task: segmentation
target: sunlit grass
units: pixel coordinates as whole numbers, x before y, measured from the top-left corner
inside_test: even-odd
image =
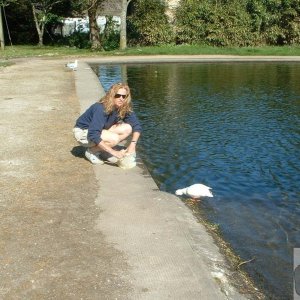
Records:
[[[55,57],[68,56],[72,56],[91,55],[91,50],[66,47],[48,46],[41,47],[29,45],[24,45],[20,46],[7,46],[4,51],[0,51],[0,59],[18,58],[25,57]]]
[[[48,46],[41,47],[28,45],[26,46],[22,45],[22,46],[7,46],[4,51],[0,51],[0,64],[5,60],[14,58],[39,57],[47,57],[51,58],[64,57],[103,56],[134,55],[239,55],[243,56],[247,55],[254,56],[295,56],[300,55],[300,46],[291,46],[273,47],[269,46],[259,47],[245,47],[241,48],[237,47],[215,47],[203,45],[171,45],[148,47],[130,47],[125,50],[103,51],[93,51],[89,49],[81,49],[68,47]]]
[[[243,48],[235,47],[215,47],[203,45],[179,45],[175,46],[169,45],[164,46],[154,47],[139,47],[129,48],[124,51],[117,50],[109,52],[110,54],[119,55],[245,55],[250,55],[273,56],[271,55],[280,56],[286,56],[290,55],[292,56],[296,56],[300,55],[300,46],[292,46],[273,47],[269,46],[261,47],[241,47]]]

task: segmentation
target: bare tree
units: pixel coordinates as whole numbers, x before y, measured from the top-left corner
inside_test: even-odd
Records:
[[[3,29],[2,15],[2,11],[4,6],[2,5],[0,5],[0,41],[1,49],[4,50],[5,48],[4,32]]]
[[[120,50],[123,50],[127,48],[127,21],[126,23],[127,15],[127,10],[129,3],[133,0],[122,0],[122,6],[120,18],[121,19],[120,30]]]
[[[46,24],[49,20],[49,15],[54,5],[63,1],[64,0],[58,0],[54,1],[50,0],[31,0],[30,2],[34,19],[35,24],[37,31],[39,39],[38,45],[43,47],[43,39],[45,27]]]
[[[6,49],[5,48],[4,32],[3,28],[2,11],[4,12],[4,6],[6,6],[13,2],[17,1],[15,0],[0,0],[0,45],[2,50]]]

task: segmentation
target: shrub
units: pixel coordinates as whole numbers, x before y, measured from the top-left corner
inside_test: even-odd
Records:
[[[246,12],[244,5],[238,2],[233,1],[218,7],[215,10],[214,18],[212,23],[208,24],[207,33],[205,40],[210,44],[220,46],[248,46],[256,44],[256,36],[251,31],[251,21],[250,17]]]
[[[91,44],[89,38],[89,33],[82,32],[76,31],[78,32],[75,32],[69,36],[62,37],[57,35],[53,37],[52,43],[58,45],[63,45],[71,47],[74,47],[82,49],[87,49],[91,47]]]
[[[225,0],[221,1],[199,0],[181,0],[176,12],[176,30],[177,34],[176,38],[178,43],[203,43],[216,46],[249,46],[261,44],[277,45],[292,44],[296,44],[300,42],[300,0],[246,0],[242,1],[234,0],[229,1]]]
[[[150,1],[146,0],[137,0],[132,3],[131,9],[129,11],[127,20],[128,34],[128,43],[136,45],[154,45],[165,44],[170,43],[174,41],[174,37],[173,32],[171,26],[168,21],[167,17],[165,13],[165,6],[162,1],[158,0],[154,0]]]
[[[119,48],[120,38],[119,26],[116,21],[113,20],[113,17],[109,16],[106,16],[106,23],[105,27],[103,31],[100,35],[101,44],[102,44],[104,50],[108,51],[117,49]]]
[[[299,20],[300,10],[300,2],[297,0],[267,0],[263,1],[259,0],[248,0],[246,7],[252,21],[252,30],[258,32],[263,43],[273,45],[295,44],[300,42],[300,24]]]
[[[205,1],[193,0],[191,1],[181,1],[176,11],[175,17],[176,31],[176,41],[180,44],[185,43],[189,44],[198,43],[204,43],[207,35],[207,30],[208,24],[214,23],[215,13],[213,10],[211,5]]]
[[[190,1],[182,1],[176,12],[177,42],[180,43],[203,43],[215,46],[247,46],[255,43],[255,36],[251,32],[251,21],[250,17],[246,12],[245,7],[237,1],[231,1],[227,3],[220,3],[217,5],[208,0],[192,0]]]

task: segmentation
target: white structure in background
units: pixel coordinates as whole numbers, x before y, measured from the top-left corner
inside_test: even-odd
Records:
[[[55,34],[64,36],[68,36],[75,32],[89,32],[89,26],[88,17],[83,18],[67,18],[63,20],[63,25],[56,27],[53,32]],[[116,30],[119,30],[120,24],[121,23],[119,15],[121,14],[122,9],[121,0],[104,0],[103,5],[101,12],[107,16],[111,16],[115,22],[116,26]],[[180,3],[180,0],[164,0],[166,7],[166,14],[171,24],[174,20],[174,14],[176,9]],[[100,29],[100,32],[103,32],[106,24],[106,16],[99,16],[97,19],[97,23]]]
[[[174,21],[174,14],[176,9],[179,5],[180,4],[180,0],[165,0],[166,6],[166,14],[168,18],[171,23]]]
[[[68,36],[69,36],[75,32],[85,32],[85,33],[89,32],[89,22],[88,17],[84,18],[65,18],[62,25],[59,25],[55,28],[53,33],[57,35]],[[99,16],[97,19],[97,23],[100,29],[100,33],[104,30],[107,20],[105,16]],[[113,16],[112,19],[115,23],[116,25],[116,29],[119,30],[120,22],[120,17],[117,16]]]

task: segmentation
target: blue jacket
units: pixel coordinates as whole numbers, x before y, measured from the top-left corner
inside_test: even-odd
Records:
[[[98,145],[101,141],[101,133],[103,129],[109,129],[113,125],[122,120],[118,115],[118,113],[116,110],[109,114],[105,113],[104,107],[102,103],[97,102],[90,106],[77,120],[75,126],[82,129],[88,129],[88,134],[87,138],[91,141]],[[125,116],[125,117],[122,121],[131,125],[133,132],[141,132],[142,130],[140,123],[134,112],[131,112]]]

